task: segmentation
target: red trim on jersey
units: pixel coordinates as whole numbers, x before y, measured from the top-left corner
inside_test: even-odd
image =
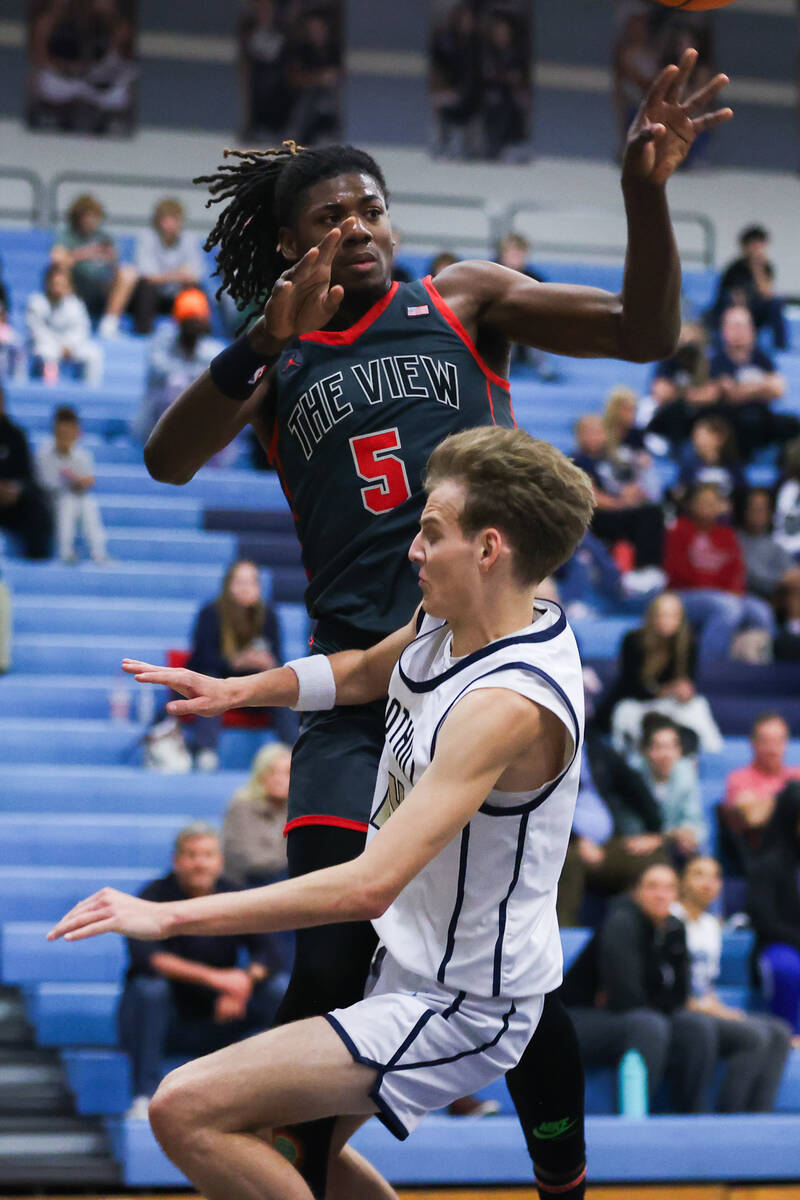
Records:
[[[510,382],[492,370],[484,361],[468,333],[454,312],[452,311],[434,285],[432,276],[428,275],[422,281],[436,308],[464,343],[487,378],[510,393]]]
[[[283,831],[284,837],[292,830],[296,828],[313,825],[318,826],[329,826],[343,828],[366,833],[368,829],[367,823],[345,818],[321,815],[310,815],[296,818],[286,823]]]
[[[491,388],[491,382],[487,376],[486,381],[487,396],[490,408],[491,416],[493,425],[497,424],[495,416]]]
[[[360,319],[357,323],[348,329],[340,331],[317,331],[300,335],[300,340],[332,346],[350,345],[358,339],[382,314],[392,301],[399,287],[399,282],[394,282],[385,296],[369,309]]]

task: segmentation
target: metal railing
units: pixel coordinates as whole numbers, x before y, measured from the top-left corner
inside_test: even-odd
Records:
[[[20,207],[8,202],[7,197],[8,189],[4,186],[0,187],[0,219],[19,221],[27,221],[36,226],[44,225],[47,221],[46,193],[43,182],[36,172],[24,168],[8,167],[0,167],[0,180],[24,185],[29,191],[29,202]]]
[[[528,201],[502,206],[476,198],[444,194],[423,195],[406,191],[392,193],[393,208],[410,244],[425,248],[455,248],[483,255],[492,254],[502,235],[519,227],[520,219],[537,217],[555,219],[562,228],[565,221],[573,221],[576,231],[549,235],[544,231],[534,233],[535,258],[623,259],[625,252],[625,242],[619,238],[625,221],[620,212],[586,207],[556,211]],[[57,226],[61,221],[71,193],[81,186],[102,194],[104,190],[149,191],[153,201],[168,193],[186,201],[186,227],[206,234],[213,221],[213,213],[198,215],[204,196],[186,177],[66,171],[53,176],[47,187],[34,171],[0,167],[0,178],[26,183],[30,189],[30,203],[24,209],[0,202],[0,219],[29,219],[35,225]],[[709,268],[716,262],[716,230],[712,220],[702,213],[682,209],[671,212],[681,245],[681,256],[686,265]],[[141,229],[148,223],[138,202],[134,211],[119,198],[104,200],[111,226]],[[605,221],[614,226],[609,236],[597,234],[584,239],[579,235],[582,224],[598,228]],[[454,217],[458,213],[462,228],[456,231]]]

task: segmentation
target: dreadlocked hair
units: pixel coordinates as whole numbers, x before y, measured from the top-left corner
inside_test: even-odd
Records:
[[[350,145],[332,145],[319,148],[300,147],[293,141],[284,141],[279,149],[257,150],[224,150],[224,158],[237,160],[221,164],[215,174],[194,178],[194,184],[207,184],[211,196],[205,206],[226,203],[204,245],[205,251],[216,251],[217,268],[214,274],[222,279],[216,297],[227,291],[240,310],[252,304],[265,304],[274,284],[288,265],[277,246],[280,228],[293,222],[299,197],[311,186],[322,180],[350,172],[366,173],[376,181],[387,202],[388,194],[382,171],[370,155]]]

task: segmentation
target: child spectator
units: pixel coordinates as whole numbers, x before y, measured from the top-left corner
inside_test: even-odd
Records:
[[[785,448],[783,464],[783,478],[777,493],[775,509],[775,539],[796,561],[800,562],[800,437],[791,441]]]
[[[55,410],[53,422],[53,438],[40,447],[36,459],[37,473],[41,484],[48,491],[55,512],[58,555],[66,563],[78,562],[75,547],[76,535],[80,526],[88,544],[92,559],[99,565],[106,562],[106,537],[96,499],[91,493],[94,483],[94,462],[90,451],[80,444],[81,427],[76,411],[68,406],[60,406]]]
[[[698,418],[693,425],[690,436],[690,445],[684,448],[677,487],[673,493],[680,503],[697,484],[711,484],[716,486],[721,496],[730,503],[741,494],[746,486],[746,478],[739,462],[735,439],[731,425],[724,418],[714,415],[706,415]]]
[[[75,293],[84,303],[93,322],[99,322],[99,334],[103,337],[114,337],[118,330],[120,317],[126,308],[136,283],[136,270],[130,265],[119,263],[117,250],[113,238],[101,227],[105,214],[102,206],[96,198],[87,193],[79,196],[72,203],[67,214],[67,224],[51,253],[51,261],[70,270]]]
[[[703,811],[700,787],[695,766],[683,753],[679,728],[671,719],[653,712],[644,719],[640,755],[632,760],[632,765],[639,771],[659,806],[664,834],[675,858],[682,861],[707,843],[708,830]]]
[[[679,517],[667,534],[664,564],[669,587],[679,593],[690,622],[700,630],[699,655],[701,663],[708,664],[729,657],[732,639],[741,626],[746,625],[764,631],[771,639],[775,631],[775,617],[769,605],[761,598],[745,594],[745,568],[741,547],[733,529],[718,522],[727,508],[715,485],[699,484],[690,495],[687,515]]]
[[[155,207],[152,218],[152,227],[141,234],[137,248],[136,267],[139,278],[132,300],[136,332],[147,335],[152,331],[156,315],[171,312],[177,294],[187,288],[199,288],[203,272],[203,268],[198,239],[184,229],[185,212],[180,202],[172,198],[163,198]]]
[[[768,230],[759,225],[752,225],[743,230],[739,238],[741,256],[727,266],[720,278],[716,300],[708,316],[713,329],[718,326],[723,313],[732,306],[744,306],[749,310],[756,329],[769,328],[775,350],[785,350],[789,344],[782,302],[774,293],[774,267],[767,257],[769,238]]]
[[[601,417],[589,414],[580,418],[575,427],[577,449],[573,456],[575,463],[588,473],[594,485],[597,506],[591,530],[603,540],[612,543],[622,539],[634,544],[637,568],[661,566],[664,529],[664,518],[660,506],[651,502],[642,481],[640,464],[619,457],[610,450],[605,426]]]
[[[785,380],[767,354],[757,346],[755,328],[749,309],[739,306],[728,309],[723,315],[721,329],[722,348],[711,358],[710,375],[717,387],[716,411],[730,422],[734,430],[740,456],[746,460],[758,449],[795,438],[800,431],[800,420],[792,414],[776,413],[771,408],[772,402],[782,397],[786,389]]]
[[[697,645],[680,598],[673,592],[664,592],[650,601],[642,627],[625,634],[620,649],[617,676],[598,713],[600,723],[607,726],[610,718],[613,742],[620,751],[629,752],[640,740],[642,720],[648,712],[656,711],[670,717],[680,726],[685,750],[694,751],[698,746],[712,754],[722,749],[722,739],[707,700],[696,691]]]
[[[145,395],[135,421],[135,433],[144,443],[161,416],[173,402],[207,367],[211,359],[223,349],[223,343],[210,336],[210,308],[205,293],[196,288],[189,288],[179,293],[175,300],[172,311],[172,321],[157,332],[150,347]],[[230,456],[230,447],[221,453],[223,458]]]
[[[728,1069],[716,1105],[718,1112],[769,1112],[773,1110],[791,1043],[792,1028],[782,1020],[733,1008],[723,1002],[715,988],[719,976],[722,947],[722,928],[720,919],[709,911],[722,890],[722,875],[719,863],[713,857],[697,856],[687,863],[680,877],[680,900],[672,908],[672,914],[684,923],[691,966],[689,1009],[708,1015],[716,1024],[721,1057],[735,1057],[735,1068]]]
[[[22,349],[21,340],[18,333],[10,323],[7,300],[0,294],[0,379],[12,377],[16,372],[22,357]]]
[[[32,559],[42,559],[49,557],[52,535],[52,518],[46,496],[36,482],[27,438],[23,430],[11,421],[5,411],[5,393],[0,385],[0,529],[6,529],[22,538],[25,557]]]
[[[29,298],[26,315],[31,357],[31,373],[34,378],[44,377],[48,382],[54,382],[62,371],[79,379],[85,378],[89,384],[97,385],[101,381],[103,361],[100,348],[92,342],[89,315],[85,305],[74,293],[69,270],[53,262],[44,272],[43,292],[32,294]]]
[[[261,748],[253,760],[250,776],[246,784],[235,792],[224,818],[222,840],[226,876],[239,885],[249,887],[266,885],[286,876],[287,863],[284,830],[286,818],[291,759],[291,749],[281,743],[272,743]]]

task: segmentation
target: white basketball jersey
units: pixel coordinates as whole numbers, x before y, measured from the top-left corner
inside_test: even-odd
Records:
[[[423,775],[433,757],[440,728],[454,705],[469,692],[497,687],[517,692],[557,714],[569,733],[569,749],[562,773],[539,790],[523,793],[492,791],[465,829],[422,870],[374,925],[389,954],[405,968],[452,988],[480,996],[528,996],[553,990],[562,980],[562,955],[556,915],[557,885],[568,844],[578,786],[583,725],[583,684],[577,644],[560,607],[537,599],[534,624],[455,661],[451,656],[452,635],[447,623],[425,616],[416,639],[404,650],[391,678],[386,714],[386,738],[371,815],[370,839]]]

